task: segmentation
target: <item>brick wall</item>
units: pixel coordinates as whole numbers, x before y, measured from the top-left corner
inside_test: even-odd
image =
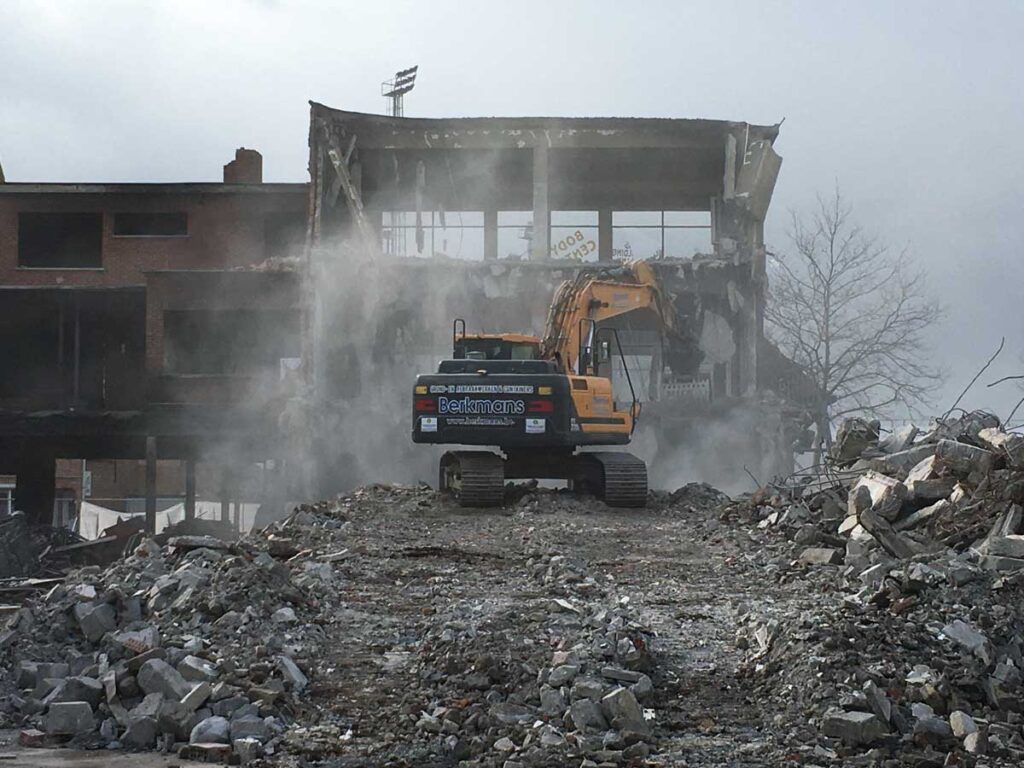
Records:
[[[167,185],[139,185],[136,193],[122,185],[90,186],[91,192],[26,191],[30,188],[52,189],[63,185],[5,185],[0,188],[0,285],[35,286],[110,286],[143,285],[145,271],[165,269],[216,269],[260,262],[266,257],[265,224],[267,217],[287,210],[303,218],[306,204],[305,184],[232,186],[171,184]],[[27,269],[18,266],[18,212],[102,212],[102,267],[97,269]],[[180,212],[188,214],[188,235],[183,237],[123,237],[114,235],[114,214],[118,212]]]

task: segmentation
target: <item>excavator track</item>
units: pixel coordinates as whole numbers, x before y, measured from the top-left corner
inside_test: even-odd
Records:
[[[494,453],[483,451],[458,451],[445,453],[441,459],[439,471],[439,486],[441,490],[451,492],[462,507],[489,507],[501,505],[504,499],[504,463],[502,458]]]
[[[606,504],[613,507],[634,508],[646,506],[648,489],[647,470],[645,462],[629,453],[621,452],[594,452],[586,455],[598,463],[603,469],[603,490],[601,495]]]

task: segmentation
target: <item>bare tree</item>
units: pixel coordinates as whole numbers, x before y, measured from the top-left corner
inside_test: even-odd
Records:
[[[805,217],[794,213],[789,233],[792,253],[770,255],[769,294],[765,312],[767,334],[815,385],[814,415],[820,444],[831,445],[831,425],[842,417],[856,413],[877,417],[920,408],[942,381],[942,371],[931,363],[925,333],[942,314],[940,306],[927,297],[922,273],[910,264],[906,251],[894,252],[862,230],[851,218],[851,209],[837,189],[829,199],[819,197],[817,209]]]

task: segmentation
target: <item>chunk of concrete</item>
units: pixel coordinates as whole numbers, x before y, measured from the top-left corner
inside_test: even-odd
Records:
[[[154,658],[142,665],[137,674],[138,685],[145,694],[160,693],[167,699],[179,701],[190,692],[191,686],[180,673],[163,660]]]
[[[973,719],[969,714],[960,710],[956,710],[949,715],[949,722],[953,735],[958,738],[962,739],[970,734],[978,731],[978,727]]]
[[[996,428],[982,428],[978,434],[979,440],[995,453],[1005,456],[1007,464],[1013,468],[1024,468],[1024,435],[1017,433],[1008,433]]]
[[[271,616],[271,620],[276,623],[285,624],[295,624],[298,620],[294,610],[290,607],[285,606],[273,612]]]
[[[206,660],[193,655],[187,655],[177,665],[177,670],[184,679],[193,682],[216,682],[219,676],[216,665]]]
[[[926,523],[934,517],[938,516],[945,513],[951,509],[953,505],[945,499],[941,499],[933,504],[916,511],[894,523],[893,528],[896,532],[911,529]]]
[[[908,472],[905,481],[908,485],[914,482],[924,481],[933,479],[938,476],[938,471],[937,460],[933,453],[912,467]]]
[[[952,440],[945,439],[939,441],[936,446],[935,453],[939,465],[961,475],[969,474],[976,471],[984,473],[990,471],[994,466],[995,455],[990,451]]]
[[[885,736],[888,729],[874,713],[856,711],[852,712],[833,711],[825,715],[822,727],[824,734],[832,738],[837,738],[849,746],[869,745]]]
[[[265,743],[273,737],[274,731],[271,725],[263,718],[256,716],[247,716],[237,719],[233,719],[230,723],[230,737],[232,741],[245,738],[255,738]]]
[[[236,739],[232,741],[232,747],[234,752],[238,757],[240,764],[245,765],[258,759],[263,756],[264,752],[263,744],[257,739],[248,737],[246,738]]]
[[[103,697],[104,687],[99,681],[93,678],[82,676],[76,676],[67,678],[62,692],[56,700],[62,702],[86,701],[94,710],[98,705]]]
[[[959,645],[979,658],[986,664],[992,662],[993,649],[986,636],[972,625],[960,619],[956,619],[942,628],[942,635]]]
[[[230,744],[230,723],[225,717],[212,716],[202,720],[193,727],[188,740],[192,744],[204,744],[208,743],[225,744]]]
[[[290,685],[293,691],[300,692],[304,690],[308,684],[308,679],[295,662],[289,657],[283,655],[278,657],[278,664],[285,682]]]
[[[87,639],[91,642],[96,643],[108,632],[116,628],[116,613],[113,607],[107,603],[79,603],[74,608],[74,614],[81,630]]]
[[[947,499],[952,493],[957,484],[954,477],[943,477],[934,479],[909,481],[906,483],[907,489],[907,496],[909,500],[917,502],[930,502]]]
[[[87,702],[78,701],[76,702],[61,702],[52,704],[47,712],[45,727],[47,733],[58,735],[73,735],[91,732],[96,727],[92,708]]]
[[[615,689],[601,699],[601,709],[606,718],[612,726],[620,730],[626,730],[641,733],[649,733],[649,726],[643,715],[643,712],[634,694],[627,688],[620,687]]]
[[[889,554],[899,559],[909,559],[916,554],[915,549],[909,541],[893,530],[889,522],[878,515],[873,508],[860,514],[860,523],[879,543]]]
[[[569,710],[572,721],[576,729],[582,733],[601,732],[607,729],[608,724],[599,704],[589,698],[580,698],[572,703]]]
[[[157,719],[152,716],[138,716],[130,718],[129,725],[122,738],[123,742],[130,747],[138,749],[150,749],[155,746],[158,735]]]
[[[830,548],[821,548],[811,547],[803,550],[799,557],[799,562],[808,565],[838,565],[843,563],[843,555],[839,550]]]
[[[919,429],[913,425],[908,425],[894,431],[878,442],[878,448],[885,453],[890,454],[906,450],[912,445],[913,441],[919,433]]]
[[[874,471],[869,470],[865,475],[860,478],[851,493],[860,493],[857,488],[867,488],[871,499],[871,509],[878,515],[887,520],[894,520],[898,515],[906,497],[907,489],[900,481]]]
[[[209,699],[212,692],[212,688],[208,682],[204,681],[195,684],[186,696],[182,698],[180,702],[188,711],[193,712],[197,710]]]
[[[989,539],[987,544],[988,554],[1001,557],[1020,558],[1024,558],[1024,535],[1016,534],[1011,535],[997,536]]]

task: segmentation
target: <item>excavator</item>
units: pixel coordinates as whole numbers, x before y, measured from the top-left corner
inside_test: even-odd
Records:
[[[463,507],[497,506],[503,502],[506,479],[565,479],[574,491],[599,497],[612,507],[641,507],[646,504],[648,487],[645,461],[622,450],[591,450],[601,446],[626,446],[630,441],[642,409],[619,337],[620,330],[654,329],[671,348],[666,359],[692,358],[696,347],[679,329],[676,309],[649,263],[635,260],[617,267],[585,269],[559,286],[549,309],[543,338],[520,334],[469,334],[464,319],[454,319],[452,330],[452,359],[442,360],[436,373],[418,375],[414,386],[412,439],[415,443],[494,447],[498,450],[450,450],[440,458],[438,489],[452,493]],[[616,357],[629,394],[613,392],[612,372]]]

